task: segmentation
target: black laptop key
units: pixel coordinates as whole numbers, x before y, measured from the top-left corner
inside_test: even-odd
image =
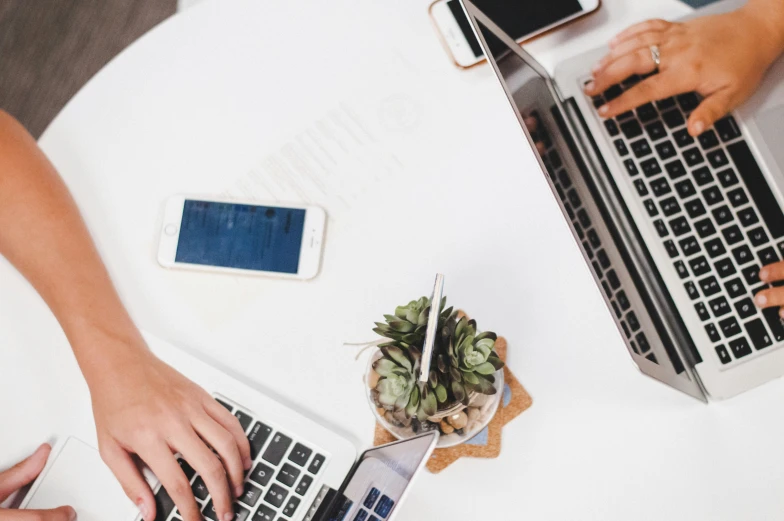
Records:
[[[716,149],[706,153],[709,163],[715,168],[719,168],[729,164],[729,160],[726,155],[722,149]]]
[[[619,138],[614,141],[614,144],[619,155],[623,157],[624,156],[628,155],[629,152],[624,140]]]
[[[705,327],[706,332],[712,342],[717,342],[721,340],[721,337],[717,329],[714,324],[707,324]]]
[[[624,291],[620,291],[616,297],[616,299],[620,307],[623,311],[625,311],[629,309],[631,305]]]
[[[662,219],[657,219],[653,223],[660,237],[666,237],[669,233],[668,229],[664,223]]]
[[[629,110],[618,115],[616,119],[620,122],[630,119],[634,118],[634,113],[630,110]]]
[[[660,201],[661,208],[664,215],[669,217],[681,211],[680,205],[675,197],[670,197]]]
[[[195,474],[195,470],[182,458],[177,458],[177,461],[181,468],[183,472],[189,481],[192,479]]]
[[[675,141],[679,148],[683,148],[690,145],[694,142],[694,138],[689,134],[687,129],[685,128],[677,131],[673,133]]]
[[[744,357],[752,353],[751,346],[750,348],[748,341],[743,337],[739,338],[729,342],[730,348],[732,352],[736,359]]]
[[[233,506],[234,516],[231,521],[246,521],[251,512],[238,504],[236,502]],[[213,521],[217,521],[218,517],[211,499],[202,512],[206,518],[210,519]]]
[[[217,398],[214,399],[219,403],[219,404],[225,408],[230,412],[232,412],[234,407],[225,402]]]
[[[269,482],[274,474],[274,469],[260,462],[254,468],[248,478],[260,485],[264,488]]]
[[[597,248],[601,246],[601,242],[599,238],[598,234],[594,229],[590,229],[587,233],[587,235],[589,242],[593,248]]]
[[[696,194],[696,190],[691,180],[686,179],[675,184],[676,191],[682,199],[688,198]]]
[[[556,149],[552,149],[549,153],[548,156],[551,164],[554,169],[559,169],[562,165],[562,161]]]
[[[630,177],[633,177],[639,174],[639,172],[635,163],[632,159],[627,159],[625,160],[624,161],[624,165]]]
[[[676,246],[672,240],[666,240],[668,241],[664,241],[664,245],[667,252],[670,258],[674,258],[678,256],[679,252]]]
[[[617,290],[620,286],[620,281],[617,275],[614,270],[609,270],[606,275],[608,281],[610,286],[613,290]]]
[[[592,102],[595,108],[599,108],[600,107],[606,103],[603,96],[599,95],[597,95],[592,97]]]
[[[733,317],[729,317],[719,322],[719,327],[721,331],[725,338],[730,338],[742,332],[741,328],[737,320]]]
[[[744,227],[748,227],[759,222],[759,219],[756,213],[752,207],[750,207],[745,209],[738,212],[738,217],[741,223]]]
[[[261,505],[253,517],[253,521],[275,521],[276,515],[277,517],[277,512],[265,505]]]
[[[714,126],[723,142],[727,142],[740,136],[741,135],[740,130],[736,122],[732,116],[728,116],[717,121]]]
[[[643,174],[647,177],[651,177],[657,175],[662,172],[661,167],[655,157],[652,157],[640,162],[640,167],[642,168]]]
[[[711,271],[710,265],[704,256],[699,256],[689,261],[690,266],[693,273],[696,278],[707,273]]]
[[[656,141],[662,138],[666,137],[667,133],[663,125],[660,121],[656,121],[647,125],[646,125],[645,129],[649,137],[652,141]]]
[[[742,188],[738,188],[731,191],[727,194],[729,200],[733,207],[741,206],[747,203],[748,199],[745,193]]]
[[[751,250],[744,244],[733,249],[732,254],[736,261],[738,265],[742,265],[752,261],[753,257]]]
[[[703,166],[693,171],[693,176],[698,186],[703,186],[713,181],[713,175],[708,167]]]
[[[733,225],[721,230],[724,238],[728,245],[732,245],[742,240],[743,239],[743,235],[740,229],[737,225]]]
[[[684,284],[685,289],[691,300],[695,300],[699,298],[699,293],[696,287],[693,282],[689,281]]]
[[[288,517],[292,517],[295,513],[299,505],[301,500],[293,496],[291,496],[285,506],[282,512],[284,516]]]
[[[661,110],[666,110],[675,106],[675,101],[674,97],[669,97],[655,102],[656,106]]]
[[[676,155],[676,151],[671,141],[667,140],[656,145],[655,147],[658,155],[662,160],[666,160]]]
[[[706,218],[701,220],[694,223],[695,230],[696,230],[698,235],[702,238],[706,238],[716,233],[716,230],[712,222],[709,218]],[[690,206],[690,203],[686,203],[687,211],[691,217],[695,217],[701,215],[705,213],[704,211],[700,213],[696,212],[695,211],[693,216]],[[701,204],[702,204],[698,199],[694,201],[696,201]]]
[[[289,493],[282,487],[274,483],[269,489],[264,499],[268,503],[276,507],[282,506],[285,500]]]
[[[645,183],[646,182],[641,179],[635,179],[634,183],[634,187],[636,191],[637,189],[637,194],[641,197],[648,195],[648,188]]]
[[[658,112],[655,108],[651,103],[647,103],[635,109],[638,119],[644,123],[650,121],[654,119],[658,116]]]
[[[693,92],[686,93],[676,96],[679,105],[684,112],[688,113],[692,111],[699,105],[700,101],[699,97]]]
[[[722,364],[731,363],[732,359],[724,345],[718,345],[715,349],[718,356]]]
[[[714,316],[718,318],[730,312],[731,311],[730,306],[727,300],[723,297],[718,297],[718,298],[711,300],[708,304]]]
[[[746,282],[750,286],[754,286],[761,283],[761,281],[759,278],[759,272],[760,266],[754,265],[743,269],[742,274]]]
[[[380,492],[377,488],[373,487],[368,493],[366,497],[363,502],[364,507],[368,509],[372,509],[380,496]]]
[[[278,472],[275,480],[289,487],[292,487],[296,481],[300,474],[300,470],[287,462]]]
[[[768,247],[758,252],[758,256],[762,265],[764,266],[780,261],[779,257],[773,247]]]
[[[308,468],[308,472],[309,472],[315,475],[320,471],[322,467],[325,460],[324,456],[320,454],[316,454]],[[601,253],[604,253],[602,249]]]
[[[314,479],[308,474],[304,474],[297,485],[296,490],[295,488],[295,493],[301,496],[305,495],[309,489]]]
[[[566,189],[571,188],[572,182],[566,170],[562,169],[558,171],[558,178],[561,184],[562,188]]]
[[[707,204],[711,206],[723,201],[724,197],[720,189],[716,186],[712,186],[702,191],[702,194]]]
[[[692,236],[686,238],[679,241],[679,244],[685,256],[690,256],[697,253],[701,250],[699,242]]]
[[[581,200],[575,189],[572,189],[567,192],[567,197],[570,203],[573,207],[575,209],[579,208],[582,204]]]
[[[618,97],[622,94],[623,90],[620,86],[616,84],[609,87],[604,93],[604,97],[608,102]]]
[[[734,306],[738,314],[741,319],[745,319],[750,317],[756,314],[756,308],[754,303],[751,298],[747,297],[735,303]]]
[[[726,250],[720,238],[716,238],[705,242],[705,248],[711,258],[715,258],[720,256],[726,253]]]
[[[619,307],[616,302],[612,301],[611,304],[613,310],[616,316],[616,317],[620,319],[622,315],[622,313]],[[622,322],[622,326],[625,326],[625,323]],[[627,333],[627,337],[628,335],[628,331]]]
[[[765,319],[773,335],[773,338],[778,342],[784,340],[784,324],[782,324],[782,320],[779,315],[779,308],[770,307],[762,310]]]
[[[252,508],[256,505],[261,497],[262,493],[261,489],[254,486],[250,483],[245,483],[242,496],[238,498],[239,501]]]
[[[641,81],[643,79],[638,75],[635,74],[630,76],[621,82],[622,86],[627,89],[635,85]]]
[[[700,302],[700,303],[695,304],[695,309],[701,321],[704,321],[710,319],[710,315],[704,303]]]
[[[725,258],[720,260],[714,264],[715,269],[721,278],[725,278],[736,273],[737,271],[734,264],[732,260],[728,258]]]
[[[709,276],[699,281],[700,287],[705,297],[711,296],[721,291],[720,285],[717,280],[714,276]]]
[[[704,162],[704,158],[698,147],[694,147],[683,151],[683,156],[685,161],[688,166],[692,167]]]
[[[155,495],[156,513],[155,521],[164,521],[168,518],[170,513],[174,510],[175,506],[174,502],[164,487],[162,485]]]
[[[609,258],[604,250],[598,250],[596,253],[597,259],[599,262],[602,268],[606,270],[610,267],[610,262]]]
[[[695,198],[685,203],[684,206],[688,214],[692,218],[696,218],[705,214],[706,210],[702,202],[699,198]],[[708,223],[710,223],[710,219],[705,219]]]
[[[637,137],[641,135],[643,131],[638,121],[633,119],[620,124],[621,131],[627,139],[632,139]]]
[[[707,130],[698,136],[698,140],[703,150],[708,150],[714,147],[719,145],[719,142],[715,132],[712,130]]]
[[[738,183],[738,179],[734,171],[730,168],[717,173],[717,177],[720,183],[724,188],[728,188]]]
[[[385,495],[383,495],[379,501],[374,511],[377,514],[383,519],[387,518],[395,504],[394,500]]]
[[[717,224],[721,226],[730,222],[733,220],[733,215],[729,208],[725,205],[713,210],[712,213]]]
[[[636,158],[641,158],[648,155],[652,153],[650,146],[648,142],[644,137],[632,143],[631,144],[632,151]]]
[[[650,346],[645,336],[642,332],[636,335],[635,339],[640,349],[643,354],[650,350]]]
[[[256,422],[248,435],[250,447],[251,458],[255,460],[272,432],[272,428],[260,422]]]
[[[616,137],[619,133],[619,129],[615,121],[611,119],[608,119],[604,121],[604,125],[608,133],[611,137]]]
[[[744,326],[754,346],[758,350],[760,350],[770,346],[773,342],[761,319],[756,319],[744,324]]]
[[[661,177],[651,181],[650,185],[651,189],[655,196],[661,197],[671,192],[672,190],[666,178]]]
[[[292,450],[290,454],[288,460],[294,462],[297,466],[303,467],[307,462],[312,454],[313,450],[300,443],[297,443]]]
[[[665,168],[670,178],[674,180],[686,174],[685,168],[680,160],[675,160],[666,164]]]
[[[273,437],[262,458],[274,465],[278,465],[282,460],[292,442],[291,438],[277,432]]]
[[[667,126],[671,129],[673,129],[684,124],[685,122],[682,114],[677,110],[670,110],[662,114],[662,118]]]
[[[749,239],[753,246],[761,246],[769,241],[767,235],[762,227],[759,227],[747,232]]]
[[[590,218],[587,213],[584,209],[580,209],[577,213],[577,217],[579,221],[580,224],[586,229],[590,228],[592,223],[591,222]]]
[[[670,222],[670,226],[675,236],[679,236],[689,232],[691,229],[689,223],[685,217],[681,216],[671,220]]]
[[[736,278],[732,280],[725,283],[725,288],[730,298],[737,298],[746,294],[746,289],[742,282],[740,278]]]
[[[645,205],[646,210],[650,217],[653,217],[659,214],[658,208],[652,199],[646,199],[648,200],[643,201],[644,207]]]
[[[191,487],[193,495],[197,499],[201,501],[205,501],[209,496],[209,491],[201,476],[197,476],[193,483]]]
[[[727,146],[727,148],[734,161],[740,175],[743,179],[747,188],[771,234],[774,240],[784,236],[784,215],[778,202],[771,190],[750,150],[746,142],[740,141]]]
[[[253,420],[250,415],[238,409],[234,412],[234,416],[238,419],[241,426],[244,432],[247,432]]]
[[[683,262],[684,261],[675,261],[674,266],[678,274],[681,279],[685,279],[688,278],[689,274]]]

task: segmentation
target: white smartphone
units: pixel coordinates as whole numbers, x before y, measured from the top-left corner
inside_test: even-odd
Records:
[[[519,43],[593,12],[599,8],[601,0],[474,0],[475,5]],[[456,65],[463,68],[467,68],[484,61],[485,57],[463,9],[458,0],[436,0],[430,7],[430,15],[439,33],[444,44]]]
[[[319,207],[220,199],[207,199],[180,195],[169,198],[166,204],[160,237],[158,261],[164,267],[288,278],[306,280],[315,277],[319,270],[326,223],[326,212]]]

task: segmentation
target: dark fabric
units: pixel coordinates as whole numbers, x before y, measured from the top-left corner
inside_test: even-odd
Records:
[[[0,107],[15,116],[37,138],[71,97],[112,58],[137,38],[176,11],[176,0],[0,0]]]

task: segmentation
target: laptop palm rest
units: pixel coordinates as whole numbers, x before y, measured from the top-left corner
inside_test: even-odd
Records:
[[[104,464],[97,450],[76,438],[70,437],[61,445],[55,448],[50,456],[47,466],[33,485],[22,504],[22,508],[31,509],[50,509],[69,504],[76,510],[78,521],[102,521],[111,520],[124,521],[134,519],[138,511],[135,506],[127,497],[108,467]]]

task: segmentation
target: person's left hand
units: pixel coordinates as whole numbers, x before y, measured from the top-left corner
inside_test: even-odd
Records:
[[[761,308],[784,306],[784,287],[774,287],[758,292],[754,299],[755,304]],[[763,267],[759,273],[760,280],[767,283],[770,283],[784,280],[784,261],[780,261]],[[779,310],[779,316],[784,318],[784,308]]]

